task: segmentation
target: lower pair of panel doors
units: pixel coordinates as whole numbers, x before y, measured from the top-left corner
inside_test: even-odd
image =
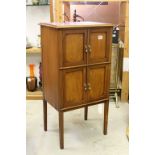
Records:
[[[82,68],[67,69],[62,71],[62,84],[63,108],[66,108],[72,106],[79,106],[79,105],[97,101],[108,97],[109,87],[109,78],[110,72],[109,65],[97,65],[99,66],[81,67]]]

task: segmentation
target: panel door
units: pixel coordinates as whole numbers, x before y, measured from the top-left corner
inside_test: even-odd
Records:
[[[86,63],[86,55],[85,48],[87,36],[87,31],[85,30],[65,30],[63,31],[62,48],[62,52],[63,50],[62,56],[63,54],[62,66],[70,66],[81,65]]]
[[[83,68],[78,68],[63,70],[63,78],[62,82],[63,86],[63,107],[70,107],[80,105],[85,103],[86,95],[84,87],[85,87],[86,79],[86,69],[82,67]]]
[[[111,46],[112,30],[110,28],[106,28],[102,29],[101,28],[97,29],[89,29],[89,33],[88,46],[89,51],[88,62],[89,64],[92,63],[106,62],[110,61],[111,53]]]
[[[88,69],[88,83],[87,81],[88,89],[87,93],[88,97],[88,102],[92,102],[94,101],[101,100],[108,97],[109,91],[109,84],[110,66],[108,65],[96,65],[94,66],[89,66]]]

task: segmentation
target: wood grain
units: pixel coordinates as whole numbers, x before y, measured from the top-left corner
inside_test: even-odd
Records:
[[[65,57],[65,62],[71,63],[83,61],[84,59],[84,53],[83,55],[84,46],[83,42],[84,38],[83,34],[71,34],[69,35],[66,36],[65,46],[66,44],[65,52],[66,50]]]
[[[63,112],[59,112],[59,133],[60,145],[60,149],[63,149],[64,147],[64,117]]]
[[[124,58],[128,58],[129,56],[129,2],[121,2],[120,6],[121,10],[121,19],[124,23],[125,26],[123,30],[123,35],[124,33],[123,37],[124,45],[124,50],[123,54]],[[129,97],[129,72],[123,72],[122,81],[122,86],[121,97],[121,101],[125,102],[128,101]]]
[[[54,7],[55,9],[53,11],[54,17],[54,21],[57,22],[63,22],[63,11],[62,13],[63,9],[63,4],[61,0],[58,0],[54,1]]]
[[[88,70],[88,83],[89,83],[91,88],[90,89],[88,92],[88,102],[93,101],[99,100],[103,98],[104,98],[105,91],[107,90],[105,90],[106,86],[105,88],[106,82],[105,84],[106,80],[106,66],[91,66],[93,67],[89,67]]]
[[[63,34],[62,43],[62,53],[63,57],[62,61],[62,66],[70,66],[81,65],[86,63],[86,54],[84,50],[84,49],[86,42],[86,36],[87,31],[85,30],[67,30],[69,31],[64,30],[62,36]]]
[[[44,125],[44,131],[47,131],[47,101],[43,99],[43,117],[44,123],[43,121]]]
[[[121,101],[125,102],[128,101],[129,97],[129,72],[123,72],[123,77],[122,81],[123,79],[122,86],[122,90],[121,97]]]
[[[60,147],[62,150],[64,147],[64,127],[63,112],[80,108],[85,107],[84,119],[87,120],[88,106],[99,104],[105,102],[104,121],[104,133],[107,133],[108,116],[109,96],[110,73],[111,59],[111,53],[112,41],[111,37],[112,33],[112,25],[108,25],[100,24],[97,27],[95,22],[93,26],[86,23],[82,26],[82,22],[77,26],[75,23],[75,27],[68,23],[66,27],[61,28],[62,24],[57,27],[51,26],[47,24],[41,24],[41,34],[42,56],[43,78],[43,96],[44,100],[54,107],[59,113],[59,125]],[[46,119],[47,109],[45,101],[44,103],[44,129],[47,130],[46,124],[47,118]],[[88,49],[90,42],[93,47],[94,55],[90,58],[90,49]],[[95,38],[102,34],[105,38],[100,42]],[[86,44],[87,52],[84,50]]]
[[[84,107],[84,120],[87,120],[88,116],[88,106]]]
[[[91,63],[103,62],[107,62],[111,60],[110,57],[111,59],[111,46],[110,48],[111,42],[111,36],[110,34],[112,33],[112,29],[108,28],[99,28],[97,29],[90,29],[89,32],[89,38],[88,45],[90,45],[91,51],[89,52],[88,59],[88,63],[93,64]]]
[[[42,53],[42,57],[43,75],[43,93],[45,100],[47,100],[54,108],[58,109],[59,96],[58,94],[59,76],[58,65],[59,67],[58,46],[58,32],[54,29],[46,27],[43,26],[41,29],[41,35]]]
[[[85,68],[80,68],[76,69],[72,69],[63,71],[64,87],[63,85],[64,95],[64,107],[70,107],[70,106],[83,104],[85,101],[84,82],[85,84]]]
[[[107,100],[106,102],[105,100],[104,107],[104,130],[103,131],[104,135],[107,135],[108,121],[109,105],[109,100]]]
[[[50,0],[50,21],[53,22],[54,22],[54,8],[53,10],[54,6],[53,0]]]
[[[100,59],[104,59],[105,58],[106,48],[106,42],[107,38],[106,37],[106,33],[92,33],[90,36],[90,40],[91,50],[92,50],[90,54],[90,59],[98,59],[96,60]]]

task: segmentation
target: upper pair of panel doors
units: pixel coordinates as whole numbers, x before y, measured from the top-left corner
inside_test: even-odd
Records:
[[[96,28],[98,29],[92,28],[88,28],[90,29],[81,29],[67,30],[63,31],[63,36],[62,47],[63,55],[62,66],[73,66],[89,64],[93,64],[103,62],[109,62],[110,60],[110,51],[109,53],[110,48],[111,34],[110,29],[106,28]]]

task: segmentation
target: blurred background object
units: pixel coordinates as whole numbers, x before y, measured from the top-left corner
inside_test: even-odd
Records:
[[[33,64],[29,64],[30,74],[30,76],[28,77],[26,77],[26,82],[27,90],[30,91],[35,91],[37,88],[37,79],[34,74],[34,69],[35,65]]]

